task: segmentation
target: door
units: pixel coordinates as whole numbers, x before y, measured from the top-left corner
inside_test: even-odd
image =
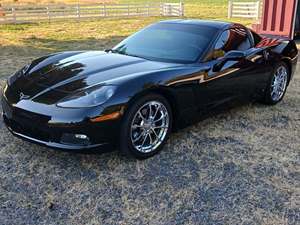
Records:
[[[263,53],[260,49],[254,48],[254,44],[247,29],[243,27],[235,27],[222,32],[215,44],[206,63],[209,69],[207,71],[203,80],[201,81],[197,91],[199,100],[199,109],[203,112],[232,100],[251,97],[255,91],[258,80],[266,74],[265,61]]]

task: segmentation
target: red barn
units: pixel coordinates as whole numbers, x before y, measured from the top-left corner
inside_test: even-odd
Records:
[[[261,34],[265,34],[284,37],[293,38],[296,34],[300,34],[300,9],[298,4],[298,0],[263,0],[263,10],[261,19],[260,24],[253,25],[254,30]]]

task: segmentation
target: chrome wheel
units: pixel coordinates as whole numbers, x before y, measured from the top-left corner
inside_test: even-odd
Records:
[[[287,84],[288,77],[288,73],[286,67],[284,66],[280,66],[276,71],[273,77],[271,84],[271,97],[274,102],[276,102],[280,100],[284,94]]]
[[[156,101],[150,101],[145,104],[139,108],[134,117],[131,124],[131,140],[132,144],[137,151],[144,153],[149,153],[157,149],[161,144],[164,140],[168,132],[170,120],[170,115],[169,117],[168,111],[164,104],[160,102]]]

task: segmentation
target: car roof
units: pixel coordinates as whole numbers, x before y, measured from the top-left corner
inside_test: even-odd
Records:
[[[202,26],[206,26],[213,27],[218,29],[222,29],[229,28],[233,26],[238,25],[233,23],[223,21],[211,20],[190,19],[189,19],[176,19],[172,20],[165,20],[158,23],[165,23],[180,24],[197,25]]]

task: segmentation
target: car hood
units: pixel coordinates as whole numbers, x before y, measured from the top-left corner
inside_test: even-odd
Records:
[[[117,84],[119,79],[126,79],[126,77],[139,76],[160,70],[178,66],[178,64],[151,61],[144,59],[118,54],[102,52],[103,51],[90,51],[86,52],[66,52],[52,55],[48,57],[44,57],[33,61],[31,65],[26,73],[14,79],[10,84],[11,88],[16,95],[15,98],[18,98],[20,94],[30,99],[34,99],[47,95],[47,98],[62,98],[67,95],[80,89],[88,87],[100,83],[112,85]]]

